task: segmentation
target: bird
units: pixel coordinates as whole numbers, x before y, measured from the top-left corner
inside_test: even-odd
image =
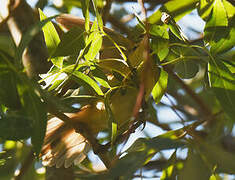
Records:
[[[49,119],[47,125],[46,134],[44,139],[44,143],[40,154],[42,161],[42,165],[51,167],[54,166],[58,168],[63,166],[67,168],[74,164],[76,165],[82,162],[86,158],[87,154],[92,147],[88,140],[81,133],[77,132],[76,127],[61,120],[57,117],[52,117],[54,118]],[[87,127],[86,130],[96,138],[97,134],[102,131],[108,128],[108,120],[109,122],[107,111],[104,102],[100,101],[97,101],[83,106],[78,112],[74,113],[67,113],[66,115],[71,119],[71,123],[75,125],[78,124],[83,124]],[[117,122],[118,126],[118,130],[127,129],[128,123],[131,119],[134,106],[135,106],[138,89],[133,87],[126,87],[117,89],[111,94],[110,101],[110,107],[114,117]]]
[[[87,131],[95,138],[99,132],[106,130],[110,127],[109,124],[110,120],[109,113],[110,110],[117,125],[118,135],[127,130],[137,110],[136,109],[137,100],[141,91],[148,97],[159,76],[159,72],[156,66],[154,66],[153,59],[150,57],[148,61],[144,61],[143,54],[144,50],[143,41],[141,41],[138,48],[133,50],[134,43],[128,39],[112,30],[105,27],[103,27],[104,32],[108,34],[117,44],[123,46],[132,66],[137,69],[136,82],[133,82],[131,75],[123,79],[119,85],[109,90],[111,91],[109,101],[110,109],[106,109],[105,102],[100,100],[89,104],[84,105],[78,112],[70,114],[66,114],[70,119],[73,125],[66,123],[57,117],[54,117],[48,120],[47,128],[43,146],[40,155],[41,156],[43,165],[50,166],[55,166],[59,168],[63,166],[67,168],[74,164],[80,164],[86,157],[87,153],[92,147],[88,139],[79,132],[77,130],[76,126],[81,124],[85,125]],[[75,26],[85,29],[84,26],[85,21],[75,16],[68,14],[61,14],[56,19],[57,22],[67,30],[69,30]],[[116,51],[106,51],[110,46],[114,46],[112,40],[105,38],[102,43],[103,49],[103,56],[101,59],[106,57],[109,58],[116,58],[120,57],[120,53],[115,47]],[[142,75],[142,79],[148,79],[142,82],[144,85],[144,91],[139,89],[139,82],[141,78]]]

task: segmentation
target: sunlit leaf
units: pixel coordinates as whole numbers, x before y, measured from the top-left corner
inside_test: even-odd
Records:
[[[177,167],[176,161],[177,161],[176,151],[177,153],[176,149],[175,151],[168,160],[167,165],[168,166],[164,168],[162,172],[162,176],[161,176],[160,180],[166,180],[176,178],[175,176],[174,178],[175,174],[174,172]]]
[[[171,177],[171,174],[172,176],[174,166],[172,165],[170,165],[170,166],[163,170],[162,176],[161,176],[160,180],[166,180]]]
[[[221,177],[217,174],[213,174],[210,178],[209,180],[223,180],[222,177]]]
[[[154,53],[158,55],[158,57],[160,60],[161,61],[166,57],[169,51],[169,43],[168,38],[169,40],[169,35],[166,28],[161,26],[160,26],[155,25],[151,26],[150,34],[154,36],[153,37],[151,43],[151,47]]]
[[[89,37],[88,39],[88,43],[90,38],[92,40],[91,43],[90,45],[89,43],[89,49],[85,56],[83,56],[87,59],[85,60],[93,60],[99,52],[101,48],[102,44],[102,35],[98,32],[92,32]]]
[[[101,31],[103,31],[103,21],[101,16],[98,10],[98,1],[96,0],[91,0],[93,4],[94,9],[96,16],[98,25]]]
[[[53,16],[51,17],[50,17],[42,21],[38,22],[34,25],[25,33],[23,35],[19,45],[16,51],[16,57],[19,61],[20,60],[25,49],[33,38],[42,28],[42,27],[54,18],[57,16]]]
[[[200,0],[197,10],[198,10],[198,13],[203,20],[207,21],[210,15],[213,8],[213,3],[214,5],[215,0],[209,0],[211,1],[205,0]]]
[[[208,68],[209,77],[210,85],[214,92],[222,107],[227,114],[233,119],[234,119],[235,111],[235,80],[234,76],[229,70],[222,62],[218,60],[213,60],[215,61],[210,61]]]
[[[47,48],[48,48],[49,56],[51,56],[55,51],[57,47],[60,42],[60,39],[58,34],[52,22],[48,22],[42,29],[43,31],[46,44]],[[61,57],[51,58],[52,63],[58,67],[61,68],[63,64],[63,58]],[[45,14],[39,9],[40,19],[41,20],[43,20],[47,18]]]
[[[183,17],[185,15],[191,12],[195,7],[196,3],[198,3],[198,0],[185,0],[180,2],[180,4],[178,0],[171,0],[163,5],[160,9],[155,12],[148,18],[148,22],[152,24],[161,24],[161,20],[162,12],[166,12],[168,13],[177,21]]]
[[[228,17],[228,19],[233,18],[233,17],[235,14],[235,9],[234,5],[233,5],[229,2],[226,0],[224,0],[223,3],[224,6]]]
[[[208,43],[212,46],[222,38],[226,38],[223,36],[225,36],[224,34],[228,33],[227,27],[228,25],[228,21],[226,11],[222,2],[222,0],[215,0],[213,7],[212,14],[210,18],[206,24],[204,29],[205,37],[204,37],[206,42],[210,42]]]
[[[88,32],[90,28],[89,22],[90,24],[89,19],[89,2],[91,1],[87,0],[84,0],[86,1],[81,1],[82,5],[82,9],[83,15],[85,18],[85,28],[86,32]]]
[[[167,73],[163,70],[161,68],[160,76],[158,81],[155,85],[152,91],[152,95],[156,104],[159,103],[162,97],[166,91],[167,87],[168,79],[168,73]]]
[[[48,22],[42,29],[44,34],[45,41],[48,49],[49,55],[53,54],[53,53],[57,47],[60,42],[60,39],[58,34],[52,22]],[[39,9],[40,19],[41,21],[46,19],[47,18],[45,14]]]
[[[98,85],[92,78],[85,74],[81,72],[77,71],[72,71],[72,69],[67,68],[62,71],[66,71],[65,72],[70,74],[71,72],[74,76],[76,81],[78,81],[78,83],[80,83],[86,87],[87,88],[92,89],[99,95],[103,95],[103,93],[99,86]]]
[[[217,40],[213,43],[212,43],[210,51],[214,54],[226,52],[227,51],[234,47],[235,43],[235,16],[234,16],[229,23],[228,27],[224,31],[220,37],[220,38],[217,42]]]

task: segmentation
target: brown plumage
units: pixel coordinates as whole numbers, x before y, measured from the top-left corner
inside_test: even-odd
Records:
[[[55,166],[58,168],[64,165],[65,169],[73,164],[78,164],[84,160],[88,151],[90,150],[90,146],[86,138],[79,133],[76,132],[74,128],[70,125],[65,123],[61,120],[55,117],[48,121],[46,133],[43,146],[41,153],[42,161],[43,165],[48,166]],[[97,102],[96,106],[92,105],[84,106],[81,110],[76,113],[70,114],[66,114],[71,118],[71,122],[74,123],[78,122],[83,123],[89,125],[89,129],[95,137],[98,132],[105,128],[106,115],[104,109],[104,105],[99,107]]]

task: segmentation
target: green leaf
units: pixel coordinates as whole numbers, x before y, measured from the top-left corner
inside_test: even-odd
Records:
[[[90,28],[90,24],[89,19],[90,15],[89,17],[89,4],[90,0],[84,0],[86,1],[81,1],[82,5],[82,9],[83,15],[85,18],[85,31],[88,32]]]
[[[213,9],[211,18],[209,20],[206,25],[206,28],[211,27],[226,26],[228,25],[228,21],[226,12],[224,6],[222,2],[222,0],[215,0],[215,3],[213,5]]]
[[[52,55],[52,57],[65,56],[74,55],[78,55],[81,49],[83,49],[85,46],[84,35],[84,31],[81,29],[77,27],[72,27],[68,32],[63,35],[59,44],[55,51]]]
[[[181,78],[188,79],[192,78],[196,75],[199,70],[199,68],[197,64],[192,60],[188,60],[186,56],[186,59],[183,59],[181,60],[175,65],[174,70]]]
[[[64,104],[64,105],[69,107],[70,106],[79,102],[80,104],[84,103],[88,104],[86,103],[91,103],[96,102],[101,98],[96,96],[82,95],[78,95],[80,96],[71,96],[61,99],[60,103]]]
[[[225,112],[229,115],[231,119],[234,119],[235,113],[235,80],[234,76],[229,70],[222,62],[218,60],[213,60],[215,61],[210,61],[208,66],[209,80],[210,86],[213,90],[217,98]]]
[[[24,139],[29,138],[32,132],[33,132],[32,129],[30,121],[27,117],[18,113],[16,114],[17,113],[9,114],[8,112],[8,114],[0,119],[0,137],[6,140],[15,140],[15,141]]]
[[[175,64],[174,69],[181,78],[190,79],[188,78],[193,78],[197,73],[199,69],[198,64],[202,58],[190,48],[189,48],[186,46],[172,46],[170,49],[170,51],[165,59],[168,61],[164,63],[162,63],[163,66],[169,64]],[[181,45],[180,43],[179,45]]]
[[[6,65],[2,59],[0,59],[0,86],[1,84],[0,93],[0,103],[7,107],[14,109],[18,109],[21,106],[17,90],[16,85],[17,77],[15,73],[11,70],[7,64]],[[0,52],[0,58],[5,58],[7,57],[3,56]]]
[[[128,55],[128,59],[130,63],[133,67],[138,67],[143,61],[143,53],[145,49],[145,46],[143,44],[143,39],[138,45],[136,49],[135,50],[135,51],[129,53]]]
[[[158,104],[160,101],[162,97],[166,91],[168,82],[168,73],[166,73],[162,68],[161,70],[158,82],[155,85],[152,91],[152,95],[156,104]]]
[[[163,150],[171,149],[175,149],[184,146],[184,143],[178,139],[185,135],[185,134],[184,130],[180,129],[172,131],[168,131],[168,132],[158,136],[150,139],[142,138],[137,139],[127,151],[128,152],[133,152],[140,151],[151,152],[155,151],[156,152]]]
[[[15,48],[16,50],[15,44],[11,36],[9,35],[3,34],[5,35],[0,34],[0,51],[4,52],[5,53],[6,53],[12,57],[14,57],[15,53]]]
[[[150,34],[154,36],[153,37],[151,43],[151,48],[155,54],[157,54],[161,62],[167,55],[169,51],[169,35],[166,28],[161,26],[156,25],[152,25],[150,30]]]
[[[47,120],[47,112],[45,106],[42,102],[40,98],[36,93],[36,90],[32,83],[27,80],[25,76],[21,76],[21,78],[18,82],[17,84],[17,88],[20,98],[23,109],[25,113],[30,120],[32,125],[32,134],[31,141],[35,151],[38,156],[40,153],[44,138],[46,130]]]
[[[44,34],[45,41],[48,49],[49,55],[52,55],[55,50],[60,42],[60,39],[58,34],[52,22],[48,22],[42,29]],[[46,19],[47,17],[39,8],[40,19],[41,21]]]
[[[224,29],[224,32],[220,35],[220,39],[216,40],[215,42],[211,43],[211,47],[210,52],[213,54],[223,53],[233,48],[235,44],[235,15],[229,22],[228,28]]]
[[[58,34],[52,22],[48,22],[42,29],[43,31],[46,44],[47,48],[48,48],[49,56],[51,56],[55,51],[57,47],[60,42],[60,39]],[[51,58],[52,63],[59,68],[62,68],[63,64],[63,58],[61,57]],[[47,18],[45,14],[39,9],[40,19],[41,20],[43,20]]]
[[[118,177],[124,177],[121,179],[132,179],[133,174],[140,168],[141,168],[147,159],[149,155],[144,152],[133,152],[128,154],[115,163],[115,167],[114,165],[109,171],[108,176],[110,179],[115,179]]]
[[[219,145],[213,144],[202,140],[199,142],[198,140],[197,145],[199,147],[199,151],[202,158],[206,160],[205,162],[212,168],[215,168],[215,172],[222,173],[234,174],[235,172],[235,168],[234,170],[235,164],[235,157],[234,153],[229,152],[224,150],[222,146],[218,144]]]
[[[98,25],[100,30],[103,31],[103,23],[102,18],[98,10],[98,5],[97,7],[98,3],[97,0],[91,0],[93,4],[94,9],[96,16]]]
[[[226,11],[228,18],[228,19],[233,18],[233,17],[235,14],[235,7],[226,0],[224,0],[223,3],[226,10]]]
[[[177,167],[177,158],[176,153],[177,151],[175,150],[173,154],[170,157],[167,162],[165,166],[162,167],[165,169],[163,169],[161,178],[159,179],[162,180],[176,179],[176,172],[175,174]]]
[[[89,37],[88,40],[87,44],[89,44],[89,49],[85,56],[83,56],[87,59],[85,60],[93,60],[99,52],[101,48],[102,44],[102,36],[99,32],[95,31],[96,32],[92,32]],[[91,45],[90,43],[91,40]]]
[[[51,17],[50,17],[42,21],[40,21],[35,24],[24,34],[23,35],[18,47],[16,50],[16,57],[19,62],[20,62],[20,60],[25,49],[33,38],[42,28],[42,27],[54,18],[57,16],[53,16]]]
[[[111,93],[108,93],[112,91],[108,91],[105,95],[105,106],[106,112],[108,119],[109,128],[109,132],[111,135],[111,139],[112,145],[111,143],[112,147],[114,142],[115,142],[118,132],[118,121],[114,116],[113,112],[110,105],[110,97]]]
[[[104,59],[102,60],[97,60],[96,63],[99,67],[104,68],[110,70],[112,70],[119,73],[125,77],[127,77],[130,72],[130,70],[126,62],[122,60],[118,59]]]
[[[213,3],[214,5],[215,0],[208,0],[210,1],[206,0],[200,0],[197,10],[198,10],[198,13],[203,20],[206,21],[207,21],[210,15],[213,8]]]
[[[212,15],[211,16],[207,23],[206,23],[204,31],[205,35],[204,39],[207,42],[212,46],[217,43],[220,39],[224,37],[224,33],[228,33],[227,32],[228,21],[226,11],[222,2],[222,0],[215,0],[214,4],[213,5]]]
[[[169,39],[169,35],[166,27],[165,26],[161,26],[157,25],[153,24],[155,25],[151,25],[150,28],[150,33],[149,31],[150,35],[151,35],[155,37],[160,37],[165,39]]]
[[[85,74],[81,72],[77,71],[72,71],[71,67],[69,67],[65,69],[62,71],[66,71],[65,72],[70,74],[71,72],[74,76],[76,81],[78,81],[78,83],[80,83],[86,87],[86,88],[94,90],[97,94],[102,96],[103,95],[104,95],[102,91],[98,85],[92,78]]]
[[[151,42],[151,48],[155,54],[157,54],[158,57],[160,61],[163,61],[165,59],[169,52],[169,41],[161,38],[153,38]]]
[[[180,4],[178,0],[171,0],[164,4],[160,9],[155,12],[148,18],[148,22],[151,24],[161,24],[161,20],[162,12],[166,12],[168,13],[177,21],[183,17],[185,15],[191,12],[195,7],[196,3],[198,3],[199,0],[185,0],[180,2]]]
[[[217,174],[213,174],[210,178],[209,180],[222,180],[224,179]]]
[[[95,80],[99,83],[100,83],[100,85],[106,88],[110,88],[110,85],[108,84],[108,80],[106,76],[102,70],[97,67],[96,69],[92,70],[92,74]]]
[[[187,158],[183,168],[179,175],[179,180],[200,180],[208,180],[211,175],[211,171],[210,170],[198,153],[195,152],[191,149],[189,149]]]

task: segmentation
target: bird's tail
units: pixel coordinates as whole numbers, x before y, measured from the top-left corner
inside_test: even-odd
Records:
[[[81,162],[85,159],[86,155],[90,148],[90,146],[87,140],[80,134],[75,131],[75,129],[68,125],[64,123],[64,122],[57,118],[53,118],[48,121],[45,139],[44,138],[44,142],[41,153],[42,161],[43,165],[48,166],[55,166],[59,168],[63,166],[66,168],[70,167],[74,162],[74,164],[78,164]]]

